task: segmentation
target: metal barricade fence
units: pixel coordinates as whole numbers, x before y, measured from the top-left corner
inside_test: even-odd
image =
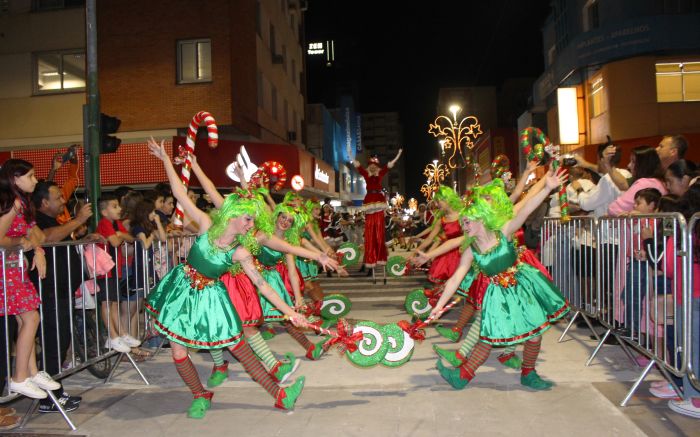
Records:
[[[549,218],[545,219],[540,239],[541,243],[543,263],[551,274],[553,281],[562,292],[570,304],[574,313],[559,340],[563,339],[580,315],[595,336],[598,336],[589,320],[597,317],[596,275],[595,238],[596,222],[595,218],[587,216],[576,216],[567,221],[562,221],[557,218]]]
[[[155,241],[148,249],[139,241],[122,245],[116,248],[104,243],[88,242],[64,242],[44,245],[47,267],[46,278],[39,279],[36,270],[28,271],[34,254],[20,249],[0,249],[2,306],[0,333],[3,342],[0,352],[0,404],[15,399],[19,394],[9,392],[9,382],[13,372],[13,354],[17,331],[15,317],[7,315],[13,307],[11,297],[17,288],[15,283],[18,278],[25,278],[32,283],[42,301],[38,309],[40,323],[36,335],[36,357],[38,369],[46,371],[57,381],[86,369],[96,377],[109,382],[121,361],[128,361],[147,385],[149,383],[136,362],[143,360],[142,350],[126,346],[120,340],[126,333],[140,340],[159,335],[150,328],[150,319],[143,308],[143,300],[162,277],[176,265],[185,259],[194,239],[193,235],[172,236],[163,242]],[[48,392],[49,397],[70,428],[76,429],[62,405],[52,393]],[[39,404],[35,401],[22,420],[20,427],[24,426]]]
[[[686,372],[689,382],[696,391],[700,391],[700,245],[700,213],[696,213],[690,219],[688,225],[688,233],[687,246],[688,250],[687,265],[688,278],[686,282],[688,290],[687,296],[689,304],[687,307],[688,311],[688,325],[690,332],[686,337],[688,342],[684,345],[687,351],[686,358]]]

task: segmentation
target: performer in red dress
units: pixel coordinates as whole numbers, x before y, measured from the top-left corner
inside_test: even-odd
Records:
[[[385,244],[385,235],[384,212],[388,207],[385,196],[382,192],[382,178],[394,165],[402,153],[400,148],[395,158],[384,166],[380,166],[378,157],[374,154],[370,159],[366,170],[358,161],[352,161],[354,165],[365,180],[367,193],[364,199],[362,208],[365,214],[364,245],[364,265],[370,269],[367,275],[374,274],[374,265],[385,266],[387,259],[387,252]]]

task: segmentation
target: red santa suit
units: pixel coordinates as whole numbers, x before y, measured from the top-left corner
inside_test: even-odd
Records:
[[[387,258],[387,251],[385,243],[385,233],[384,212],[388,207],[384,193],[382,191],[382,179],[390,169],[385,165],[381,167],[378,176],[370,176],[366,169],[361,166],[357,167],[358,172],[362,175],[366,182],[366,187],[367,193],[364,199],[362,209],[365,215],[364,242],[364,264],[368,267],[373,267],[377,264],[386,264]]]

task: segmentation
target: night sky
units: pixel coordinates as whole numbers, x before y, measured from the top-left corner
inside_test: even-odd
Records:
[[[337,82],[356,81],[360,112],[398,111],[404,128],[404,158],[406,162],[408,195],[421,199],[419,188],[423,182],[422,170],[426,164],[437,157],[437,142],[428,132],[428,125],[436,117],[438,89],[442,87],[501,85],[504,79],[512,77],[538,77],[543,70],[541,29],[550,9],[549,0],[422,1],[409,5],[407,1],[361,0],[309,0],[306,15],[306,41],[334,39],[336,49],[335,71],[321,80],[308,69],[309,103],[313,103]]]

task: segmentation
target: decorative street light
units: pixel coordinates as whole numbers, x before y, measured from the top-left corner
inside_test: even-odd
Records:
[[[427,164],[423,173],[427,178],[427,182],[421,186],[420,192],[425,196],[428,201],[431,200],[433,195],[438,189],[444,180],[449,171],[448,167],[444,164],[438,162],[438,160],[433,160],[432,163]]]
[[[483,133],[478,120],[475,116],[467,116],[458,121],[457,116],[461,109],[458,105],[450,105],[449,110],[452,114],[452,119],[444,115],[439,115],[429,127],[429,133],[436,137],[441,139],[440,142],[442,148],[449,156],[447,160],[447,164],[450,169],[463,168],[467,166],[467,154],[474,146],[474,140]]]

